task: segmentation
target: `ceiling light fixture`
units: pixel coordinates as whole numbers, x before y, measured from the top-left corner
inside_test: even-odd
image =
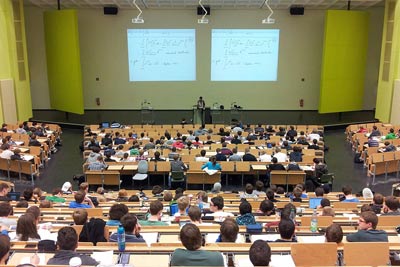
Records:
[[[202,3],[202,0],[199,0],[198,5],[199,3],[199,6],[203,9],[204,13],[204,14],[201,19],[198,19],[198,23],[201,24],[208,24],[209,20],[206,18],[205,17],[207,16],[208,12]]]
[[[275,23],[275,19],[271,18],[273,14],[274,13],[272,9],[269,5],[268,2],[270,0],[265,0],[264,4],[268,9],[270,12],[270,13],[267,18],[262,20],[262,23],[265,24],[273,24]]]
[[[137,17],[132,19],[132,23],[138,24],[140,23],[144,23],[144,21],[142,17],[141,18],[142,11],[140,7],[136,4],[136,0],[133,0],[133,4],[139,11],[139,15],[138,13]]]

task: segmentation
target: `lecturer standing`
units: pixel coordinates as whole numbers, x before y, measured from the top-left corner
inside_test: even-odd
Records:
[[[200,112],[201,121],[201,125],[204,125],[204,114],[205,106],[205,102],[202,97],[203,96],[200,96],[197,102],[197,108]]]

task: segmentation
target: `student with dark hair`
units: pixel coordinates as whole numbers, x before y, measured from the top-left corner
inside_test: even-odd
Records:
[[[58,251],[54,255],[53,257],[48,260],[47,265],[68,265],[71,258],[77,257],[81,259],[82,265],[97,266],[98,262],[91,257],[87,255],[77,253],[76,250],[78,246],[78,237],[77,233],[74,228],[70,227],[63,227],[58,231],[57,242]]]
[[[140,235],[140,230],[141,226],[136,216],[132,214],[126,213],[121,219],[121,224],[125,230],[125,241],[131,243],[143,243],[145,242],[144,238]],[[118,233],[113,233],[110,237],[110,242],[118,242]]]
[[[9,253],[11,245],[10,244],[10,238],[6,235],[2,235],[4,234],[0,235],[0,265],[5,266],[7,261],[9,257]]]
[[[275,240],[275,242],[298,242],[293,239],[294,237],[295,229],[295,225],[293,221],[288,219],[281,219],[281,221],[279,223],[278,228],[280,236],[280,239]]]
[[[388,242],[388,236],[386,232],[382,230],[375,230],[378,223],[378,218],[376,214],[372,211],[366,211],[361,213],[358,223],[358,231],[355,233],[347,235],[346,240],[349,242]]]
[[[115,204],[109,208],[109,219],[106,224],[106,225],[111,226],[117,226],[120,224],[120,220],[123,216],[129,212],[129,211],[128,207],[124,204]]]
[[[388,196],[385,198],[385,202],[383,207],[383,211],[384,213],[380,215],[382,216],[400,216],[400,210],[399,212],[400,205],[399,198],[394,196]]]
[[[322,198],[324,199],[321,199],[320,206],[323,208],[329,206],[331,206],[330,200],[326,198]]]
[[[210,211],[212,212],[211,216],[214,216],[214,218],[225,217],[234,217],[234,215],[232,213],[226,212],[223,211],[224,205],[224,199],[220,196],[216,196],[211,199],[210,206]]]
[[[53,202],[60,203],[64,203],[66,201],[65,198],[62,197],[63,194],[61,188],[54,188],[52,194],[52,196],[46,196],[46,198],[45,199],[50,201]]]
[[[381,214],[381,210],[383,209],[383,205],[384,199],[383,195],[379,193],[375,193],[373,197],[372,203],[370,204],[373,211],[377,214]]]
[[[243,225],[256,224],[255,218],[253,214],[252,213],[252,207],[248,201],[242,200],[240,205],[239,208],[240,216],[237,216],[236,221],[238,224],[239,225]]]
[[[179,248],[174,251],[171,257],[171,266],[224,266],[224,261],[221,252],[212,252],[201,249],[202,241],[202,237],[201,233],[199,229],[196,225],[192,224],[187,224],[182,227],[180,234],[180,239],[182,243],[186,249]]]
[[[338,224],[333,223],[333,224],[327,227],[326,229],[325,236],[326,242],[330,242],[341,243],[343,238],[343,231],[340,225]]]
[[[360,202],[356,197],[352,195],[352,187],[350,185],[346,185],[342,187],[342,191],[345,197],[345,199],[341,202]]]
[[[18,218],[17,224],[16,233],[18,241],[38,241],[41,239],[39,234],[38,233],[36,221],[34,215],[31,213],[26,213],[22,215]]]
[[[149,226],[160,225],[169,225],[165,222],[161,221],[161,218],[163,209],[163,205],[161,201],[157,200],[150,202],[150,207],[149,212],[150,210],[150,216],[146,219],[148,220],[140,220],[140,224],[143,225]]]
[[[15,226],[17,225],[17,221],[14,219],[9,218],[10,214],[11,216],[13,212],[13,209],[9,202],[0,202],[0,225],[3,225],[7,227]]]
[[[267,216],[274,215],[275,213],[274,205],[272,201],[268,200],[265,200],[261,202],[259,208],[259,212],[261,212],[263,216]]]
[[[271,260],[271,249],[267,242],[263,240],[256,240],[251,246],[249,252],[249,256],[250,260],[254,267],[255,266],[269,266],[269,264]]]
[[[222,223],[220,229],[220,235],[216,241],[217,242],[230,242],[234,243],[236,241],[238,233],[239,233],[239,227],[235,219],[231,218],[226,218]]]

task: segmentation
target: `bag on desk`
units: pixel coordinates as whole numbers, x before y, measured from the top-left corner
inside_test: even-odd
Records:
[[[262,224],[258,223],[254,224],[252,224],[246,225],[246,229],[247,233],[261,233],[263,229],[263,228]]]

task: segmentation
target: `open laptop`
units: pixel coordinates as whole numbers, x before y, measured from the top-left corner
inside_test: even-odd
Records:
[[[20,199],[21,193],[19,192],[9,192],[7,195],[8,198],[12,201],[19,201]]]
[[[322,199],[323,198],[309,198],[309,208],[314,209],[318,207],[319,206]]]
[[[102,127],[100,128],[110,128],[110,123],[108,122],[101,122],[100,126]]]

